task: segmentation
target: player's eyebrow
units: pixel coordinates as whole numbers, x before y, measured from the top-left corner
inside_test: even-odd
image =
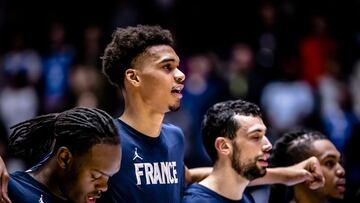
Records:
[[[258,133],[266,132],[267,128],[264,126],[262,126],[256,125],[248,129],[247,134]]]
[[[176,60],[172,58],[165,58],[161,60],[157,63],[163,63],[172,62],[176,62]]]
[[[99,170],[95,169],[92,170],[95,171],[105,176],[110,177],[112,176],[108,174]]]

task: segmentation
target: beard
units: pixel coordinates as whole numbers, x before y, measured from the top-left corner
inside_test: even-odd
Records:
[[[62,194],[66,195],[66,198],[70,200],[75,201],[73,196],[72,193],[74,190],[74,188],[72,187],[76,186],[77,180],[79,176],[79,172],[78,167],[76,163],[72,163],[66,167],[64,172],[63,176],[61,176],[58,184],[61,192]]]
[[[179,102],[175,104],[168,107],[171,112],[175,112],[179,110],[180,108],[180,100]]]
[[[238,174],[250,181],[260,177],[263,177],[266,173],[266,168],[258,167],[256,163],[257,163],[258,156],[257,158],[256,156],[253,160],[246,162],[248,163],[240,163],[239,159],[241,151],[237,147],[234,143],[234,152],[231,159],[232,167]]]

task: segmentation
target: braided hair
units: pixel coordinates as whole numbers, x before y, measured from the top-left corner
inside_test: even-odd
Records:
[[[276,167],[289,166],[302,161],[312,156],[313,156],[313,150],[312,143],[317,140],[322,140],[327,139],[325,135],[317,131],[306,129],[299,130],[294,130],[284,134],[281,138],[278,139],[274,145],[273,151],[271,157],[270,163]]]
[[[273,167],[283,167],[292,165],[302,161],[313,156],[313,147],[312,143],[317,140],[323,140],[328,138],[320,132],[308,129],[300,129],[298,130],[294,130],[284,134],[281,138],[278,139],[274,145],[272,153],[270,158],[270,162]],[[270,203],[274,202],[279,203],[286,203],[290,202],[293,197],[293,191],[291,187],[276,184],[271,187],[271,193],[269,201]]]
[[[63,112],[44,115],[22,122],[10,128],[13,130],[9,138],[9,146],[10,150],[13,154],[22,158],[30,163],[35,163],[45,156],[63,146],[67,147],[72,153],[80,155],[87,152],[94,144],[111,144],[115,145],[120,144],[120,138],[112,117],[105,112],[99,109],[93,108],[78,107]]]

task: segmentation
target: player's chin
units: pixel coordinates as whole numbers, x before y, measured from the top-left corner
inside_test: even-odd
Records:
[[[340,200],[344,198],[344,191],[336,191],[336,194],[333,195],[333,198],[336,199]]]
[[[265,176],[267,171],[267,167],[262,166],[258,166],[259,174],[260,178],[261,177]]]
[[[180,108],[180,101],[175,104],[169,106],[169,109],[171,112],[175,112],[179,110]]]

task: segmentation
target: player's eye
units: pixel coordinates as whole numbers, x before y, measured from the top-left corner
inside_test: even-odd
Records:
[[[101,178],[101,174],[91,174],[91,178],[94,180],[97,180]]]
[[[332,168],[335,166],[336,162],[332,160],[329,160],[325,162],[324,165],[329,168],[331,169]]]
[[[163,66],[164,69],[168,71],[171,71],[173,69],[170,64],[167,64]]]

